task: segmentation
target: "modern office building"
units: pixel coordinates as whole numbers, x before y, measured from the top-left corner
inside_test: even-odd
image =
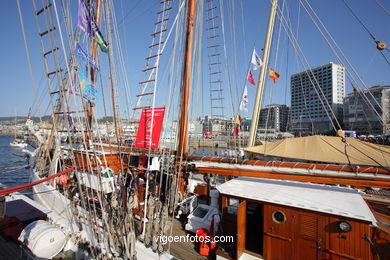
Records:
[[[259,129],[272,129],[276,131],[274,132],[285,132],[287,131],[289,112],[289,107],[285,105],[271,105],[261,109],[260,113],[259,124]]]
[[[380,134],[390,133],[390,86],[374,86],[361,92],[356,90],[349,94],[344,99],[344,130],[355,130],[359,135]]]
[[[291,127],[290,131],[294,132],[321,133],[326,133],[333,130],[332,121],[335,122],[334,115],[340,123],[343,118],[343,109],[342,105],[345,94],[345,68],[339,64],[330,63],[325,65],[308,70],[291,76]]]

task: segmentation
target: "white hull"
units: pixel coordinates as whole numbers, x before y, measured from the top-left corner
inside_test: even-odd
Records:
[[[66,220],[67,224],[73,228],[72,233],[82,241],[88,241],[90,245],[93,245],[101,248],[103,253],[105,251],[106,245],[101,243],[98,243],[92,233],[88,216],[88,214],[82,207],[77,207],[77,216],[71,208],[71,201],[64,196],[52,187],[49,182],[45,182],[32,187],[34,196],[33,197],[34,201],[40,204],[59,215],[62,218]],[[172,259],[173,257],[166,253],[160,255],[156,253],[150,248],[146,248],[143,243],[136,241],[135,246],[137,255],[137,259]],[[32,181],[36,181],[41,179],[38,174],[38,173],[34,168],[33,173]],[[82,224],[82,231],[80,232],[76,225],[74,220],[77,219]],[[98,230],[101,234],[107,232],[95,225],[95,233]],[[98,226],[103,226],[102,222],[98,219]],[[107,236],[107,233],[102,235]]]
[[[29,145],[26,143],[15,143],[14,142],[10,143],[11,148],[12,147],[19,148],[25,148]]]
[[[52,210],[62,217],[66,218],[67,214],[69,216],[70,212],[69,211],[70,201],[54,188],[49,183],[45,182],[32,187],[34,195],[33,194],[33,199],[44,206]],[[38,175],[38,173],[34,168],[33,172],[32,181],[37,181],[41,179]]]

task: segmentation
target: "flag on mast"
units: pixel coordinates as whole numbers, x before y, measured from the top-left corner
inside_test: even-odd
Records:
[[[240,132],[240,127],[238,126],[234,126],[233,128],[232,135],[238,137]]]
[[[256,70],[262,66],[263,64],[262,60],[261,60],[256,51],[254,47],[253,52],[251,62],[253,65],[253,69]]]
[[[251,84],[255,85],[255,80],[254,82],[253,76],[251,70],[249,70],[248,73],[247,78],[248,82],[252,83]]]
[[[270,67],[269,76],[272,80],[273,78],[274,83],[276,83],[276,80],[281,76],[271,68]]]
[[[248,112],[248,108],[247,106],[249,101],[248,98],[248,93],[246,85],[245,85],[240,105],[240,110],[244,112]]]
[[[95,70],[99,71],[99,67],[96,63],[92,56],[91,56],[81,47],[79,43],[76,43],[76,49],[75,47],[76,56],[81,58],[83,60],[87,61]]]
[[[87,10],[83,0],[79,0],[78,11],[78,16],[77,27],[84,32],[91,38],[93,36],[92,33],[91,22],[92,24],[91,15],[88,8]]]
[[[243,118],[238,114],[236,117],[235,124],[240,125],[243,120]]]
[[[241,130],[240,127],[241,123],[243,120],[243,118],[238,114],[235,119],[234,124],[235,124],[232,130],[232,135],[238,137]]]
[[[108,45],[103,36],[99,28],[95,22],[92,18],[91,12],[84,2],[84,0],[79,0],[78,13],[78,18],[77,27],[88,35],[89,38],[94,38],[101,50],[103,52],[107,53],[108,51]]]

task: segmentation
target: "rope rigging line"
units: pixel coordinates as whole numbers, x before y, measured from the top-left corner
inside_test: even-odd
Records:
[[[280,8],[277,6],[278,10],[277,14],[279,19],[282,23],[282,25],[285,30],[287,35],[295,50],[298,55],[299,60],[306,69],[306,73],[321,103],[323,107],[325,112],[330,120],[330,122],[334,130],[337,131],[337,129],[332,119],[334,118],[339,130],[341,129],[340,124],[337,119],[332,108],[331,107],[320,86],[313,72],[310,67],[306,57],[303,52],[300,46],[292,32],[292,30],[288,23],[284,17],[280,12]]]
[[[171,33],[175,27],[173,42],[172,52],[170,61],[169,70],[167,70],[168,76],[168,84],[169,88],[167,89],[166,94],[164,98],[164,104],[166,104],[166,116],[164,116],[164,125],[174,121],[179,117],[179,109],[175,109],[173,100],[179,95],[181,83],[180,75],[182,74],[182,69],[179,63],[184,59],[184,43],[183,45],[185,35],[184,31],[185,25],[185,9],[184,7],[185,1],[182,1],[174,22],[168,35],[167,39],[170,38]],[[175,139],[174,147],[177,147],[177,139],[174,131],[169,131],[169,136],[167,137],[171,140]],[[162,134],[166,137],[166,132]]]
[[[200,104],[199,98],[201,98],[200,91],[202,86],[201,81],[202,71],[201,64],[202,66],[203,44],[203,29],[204,21],[203,23],[204,3],[200,2],[197,9],[196,13],[198,14],[196,18],[196,24],[199,25],[195,27],[194,46],[194,52],[193,56],[194,58],[192,75],[195,75],[195,80],[193,80],[194,88],[190,91],[197,94],[190,94],[191,100],[191,104]],[[200,106],[193,106],[195,109],[191,109],[189,119],[192,120],[200,116],[199,111]]]
[[[237,56],[236,54],[238,53],[237,48],[236,26],[236,18],[235,3],[238,1],[232,0],[231,1],[227,1],[227,11],[231,19],[228,19],[229,23],[230,29],[231,54],[233,62],[232,66],[233,70],[233,79],[234,85],[230,86],[235,88],[233,89],[236,91],[235,95],[239,96],[237,81],[238,83],[238,76],[237,67],[238,69],[237,62]],[[229,8],[229,2],[231,6]],[[228,62],[228,60],[225,61]]]
[[[390,16],[390,11],[387,10],[379,0],[375,0],[376,4],[388,15]]]
[[[290,42],[287,37],[285,39],[287,44],[286,55],[286,68],[285,72],[286,78],[288,77],[289,73],[289,66],[290,46]],[[289,90],[289,83],[286,79],[285,84],[284,102],[287,106],[287,102]],[[290,26],[291,24],[291,17],[290,13],[287,2],[286,4],[287,8],[287,21],[288,19]],[[289,129],[291,119],[289,115],[291,113],[288,113],[287,117],[286,130]],[[290,101],[291,103],[291,100]]]
[[[353,10],[347,3],[345,0],[342,0],[342,1],[347,8],[355,18],[366,31],[370,36],[375,43],[377,44],[377,49],[381,42],[378,40],[376,38],[373,34],[367,27],[363,22],[356,14]],[[380,49],[378,49],[385,60],[390,67],[390,62]],[[387,47],[385,48],[389,51]]]
[[[367,91],[367,87],[349,60],[334,39],[321,20],[308,2],[309,1],[305,0],[308,7],[312,12],[325,32],[329,39],[325,35],[323,31],[320,28],[318,24],[310,13],[305,5],[302,4],[304,3],[300,0],[301,5],[302,5],[309,16],[323,37],[333,53],[336,57],[340,64],[347,68],[340,56],[338,54],[336,50],[337,49],[347,63],[354,74],[358,79]],[[377,115],[381,122],[385,124],[383,119],[376,110],[369,100],[365,93],[363,93],[364,99],[367,103]],[[347,76],[354,84],[360,91],[362,91],[355,77],[351,74],[350,70],[346,69]],[[388,115],[384,112],[382,108],[369,90],[368,93],[371,97],[375,103],[375,104],[379,106],[382,113],[388,119]],[[331,44],[333,42],[334,46]]]
[[[87,204],[83,195],[83,190],[79,182],[79,191],[81,195],[81,202],[84,209],[87,209],[88,214],[92,214],[96,222],[97,218],[96,206],[95,204],[92,212],[91,207],[88,202]],[[95,241],[99,242],[99,237],[96,237],[96,233],[91,230],[93,224],[90,217],[88,219],[89,225],[86,227],[91,231],[87,234],[90,236],[90,240],[95,244]],[[59,31],[63,48],[65,59],[66,64],[68,59],[67,59],[65,51],[64,52],[65,48],[62,37],[61,28]],[[56,12],[56,16],[58,25],[60,28],[60,25],[56,5],[54,2],[54,7]],[[82,131],[83,142],[85,147],[87,147],[86,141],[86,137],[84,131]],[[74,154],[73,145],[71,150],[73,154],[72,159],[73,157],[73,165],[76,166],[75,158]],[[67,96],[65,94],[63,97],[65,101],[69,110],[69,105]],[[88,154],[88,149],[86,152],[88,163],[88,165],[91,165],[91,161],[89,160],[90,156]],[[81,98],[82,106],[84,110],[86,107],[85,101]],[[79,123],[84,129],[84,124],[78,116]],[[65,212],[71,214],[70,219],[73,219],[74,222],[74,215],[67,211]],[[86,122],[89,131],[91,134],[91,126]],[[91,196],[86,188],[88,198],[89,197],[93,197],[93,193]],[[73,92],[73,98],[76,105],[77,101]],[[70,74],[69,72],[70,68],[67,64],[68,74],[70,78]],[[70,126],[68,129],[68,136],[74,136],[69,132]],[[96,193],[100,201],[102,201],[99,193]],[[93,253],[96,257],[97,252],[93,249]],[[63,162],[58,165],[62,168]],[[75,53],[71,50],[71,54]],[[72,137],[70,141],[72,144]],[[74,46],[71,44],[71,48]],[[83,156],[81,160],[84,160]],[[71,35],[69,38],[72,39]],[[72,83],[74,82],[70,81],[72,85]],[[69,126],[69,121],[67,125]],[[73,207],[70,208],[73,210]],[[83,164],[84,166],[84,161]]]
[[[148,87],[150,82],[158,69],[158,65],[159,59],[165,48],[175,25],[183,7],[184,7],[184,1],[180,6],[178,12],[166,38],[164,42],[160,42],[155,45],[155,36],[157,32],[159,23],[161,27],[161,32],[159,37],[162,41],[162,38],[165,34],[167,20],[164,20],[164,22],[158,23],[159,21],[163,21],[163,19],[168,18],[169,12],[168,8],[164,8],[167,7],[164,3],[168,2],[169,5],[171,1],[163,1],[162,12],[158,15],[156,25],[151,43],[149,52],[148,57],[152,54],[154,45],[158,47],[157,53],[155,57],[157,57],[156,61],[151,66],[149,59],[147,59],[146,66],[145,74],[144,80],[146,80],[146,84],[141,84],[144,86],[140,86],[140,90],[139,93],[141,94],[137,99],[135,107],[140,107],[143,99],[143,95]],[[130,119],[134,122],[136,112],[133,108],[133,110]],[[148,71],[150,76],[147,77]],[[160,18],[164,16],[166,18]],[[158,80],[156,78],[155,82]]]
[[[228,61],[226,42],[225,31],[225,23],[224,14],[223,9],[224,11],[223,4],[224,1],[219,1],[219,10],[221,18],[221,24],[223,43],[223,47],[225,63],[225,67],[227,76],[226,75],[227,81],[227,86],[229,91],[229,95],[232,111],[233,114],[234,112],[235,111],[236,111],[234,103],[233,96],[231,78],[232,78],[230,72]]]
[[[117,39],[116,42],[118,53],[117,57],[118,57],[121,70],[123,76],[126,107],[125,111],[127,112],[127,117],[130,121],[130,116],[131,114],[130,109],[133,105],[131,100],[129,96],[129,93],[131,93],[131,89],[129,85],[128,78],[127,74],[128,76],[127,70],[125,64],[124,58],[119,30],[117,23],[116,16],[115,12],[112,12],[112,18],[113,30],[115,38]],[[111,1],[111,9],[115,11],[114,2],[114,1]],[[126,45],[126,38],[124,35],[125,43],[125,47]],[[126,55],[127,57],[127,48],[125,48]]]
[[[28,66],[29,74],[30,77],[33,90],[34,98],[34,103],[38,104],[37,88],[35,83],[35,79],[33,74],[32,69],[30,54],[27,42],[27,38],[26,38],[24,22],[20,5],[20,0],[17,0],[17,4],[19,17],[21,26],[23,40],[26,54]]]

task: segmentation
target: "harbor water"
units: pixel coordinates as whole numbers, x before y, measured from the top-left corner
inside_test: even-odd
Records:
[[[0,182],[4,189],[5,188],[13,187],[28,183],[30,182],[31,176],[32,167],[26,169],[26,166],[29,165],[28,160],[26,160],[25,153],[19,148],[10,147],[10,143],[14,140],[14,136],[0,136]],[[20,192],[27,195],[31,195],[32,189],[28,189]],[[31,146],[26,148],[31,150]],[[32,161],[34,161],[30,159],[30,167]]]

